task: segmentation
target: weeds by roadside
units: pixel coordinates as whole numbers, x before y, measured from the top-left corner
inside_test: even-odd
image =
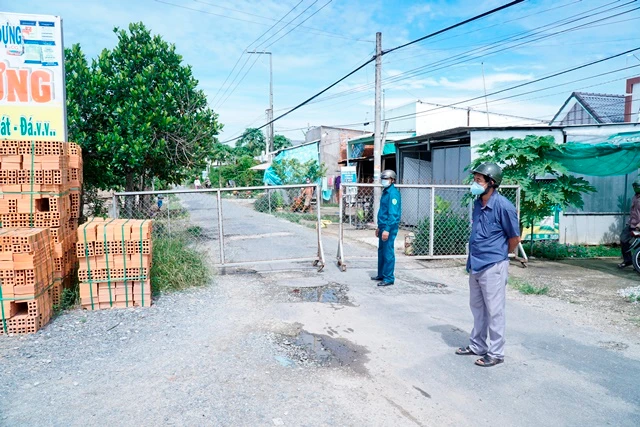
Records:
[[[611,247],[602,245],[590,246],[583,245],[563,244],[556,242],[535,242],[533,245],[533,251],[531,251],[531,246],[529,242],[522,242],[526,251],[531,252],[529,255],[535,257],[553,260],[560,260],[568,258],[585,258],[608,257],[616,257],[620,256],[620,252],[619,248]]]
[[[543,287],[538,287],[531,284],[527,282],[517,279],[509,279],[509,285],[513,288],[517,290],[521,293],[527,295],[548,295],[549,288],[545,286]]]
[[[79,281],[75,280],[70,288],[64,288],[61,293],[59,305],[54,305],[53,309],[55,313],[58,313],[65,310],[73,309],[79,302],[79,287],[78,282]]]
[[[636,286],[638,287],[631,287],[619,290],[618,294],[631,303],[640,303],[640,286]]]
[[[186,236],[163,236],[153,240],[153,263],[151,271],[152,287],[155,293],[180,290],[192,287],[207,285],[213,274],[207,263],[206,255],[201,251],[189,246]],[[194,228],[193,232],[198,233]]]

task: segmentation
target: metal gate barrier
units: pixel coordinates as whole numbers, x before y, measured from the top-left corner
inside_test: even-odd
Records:
[[[471,229],[472,198],[467,185],[413,185],[399,184],[394,186],[401,192],[401,224],[397,239],[404,239],[404,254],[415,259],[445,259],[466,258],[468,253],[468,245]],[[339,212],[340,217],[337,259],[342,271],[346,271],[346,257],[344,249],[344,237],[357,237],[364,232],[358,230],[375,230],[375,223],[373,202],[375,184],[362,184],[348,183],[341,186],[342,193]],[[514,204],[519,215],[521,190],[519,186],[505,185],[499,187],[499,192]],[[523,266],[527,259],[524,250],[519,244],[519,250],[523,258]],[[362,258],[354,255],[349,258]]]
[[[198,189],[180,189],[160,191],[125,192],[114,193],[110,215],[115,218],[154,219],[154,238],[169,238],[184,239],[188,244],[205,252],[216,267],[228,267],[278,262],[310,262],[320,270],[324,269],[325,259],[322,243],[320,206],[321,202],[321,188],[315,184]]]

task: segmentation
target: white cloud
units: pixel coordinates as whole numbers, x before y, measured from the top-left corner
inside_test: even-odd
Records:
[[[484,90],[484,84],[482,76],[478,76],[458,81],[452,81],[445,77],[439,78],[438,83],[443,87],[456,90],[469,91],[479,91]],[[505,73],[501,73],[497,74],[490,74],[485,76],[486,86],[487,91],[494,89],[503,83],[521,82],[533,80],[533,75],[529,74]]]

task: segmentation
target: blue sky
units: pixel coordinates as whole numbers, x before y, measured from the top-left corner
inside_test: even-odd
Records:
[[[59,15],[63,18],[65,44],[80,43],[89,59],[117,43],[112,27],[140,21],[175,45],[195,74],[224,127],[220,140],[237,137],[245,127],[264,125],[269,99],[269,70],[267,55],[245,55],[244,49],[270,50],[273,55],[274,105],[277,115],[319,91],[370,58],[374,52],[375,31],[383,32],[383,49],[394,47],[508,2],[504,0],[413,1],[327,0],[238,0],[231,2],[216,0],[24,0],[2,3],[2,11]],[[383,69],[385,104],[389,108],[419,100],[441,104],[458,103],[484,94],[482,67],[488,92],[500,90],[640,46],[640,9],[640,2],[627,0],[573,0],[539,1],[532,0],[429,40],[384,56]],[[628,55],[488,98],[489,111],[539,119],[550,119],[573,90],[624,94],[624,78],[640,74],[640,50]],[[373,125],[361,126],[373,118],[373,90],[374,68],[371,64],[314,102],[275,123],[276,132],[298,140],[303,139],[306,126],[360,124],[354,128],[373,130]],[[485,110],[484,99],[459,104]],[[535,93],[503,100],[496,99],[531,91]],[[247,63],[233,85],[229,86],[239,68]],[[236,72],[223,84],[237,62]],[[289,12],[275,28],[270,27]]]

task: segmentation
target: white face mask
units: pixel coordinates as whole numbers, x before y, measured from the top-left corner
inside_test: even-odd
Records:
[[[391,181],[387,179],[383,179],[382,181],[381,179],[381,183],[384,188],[385,186],[385,188],[390,186],[391,185]]]

